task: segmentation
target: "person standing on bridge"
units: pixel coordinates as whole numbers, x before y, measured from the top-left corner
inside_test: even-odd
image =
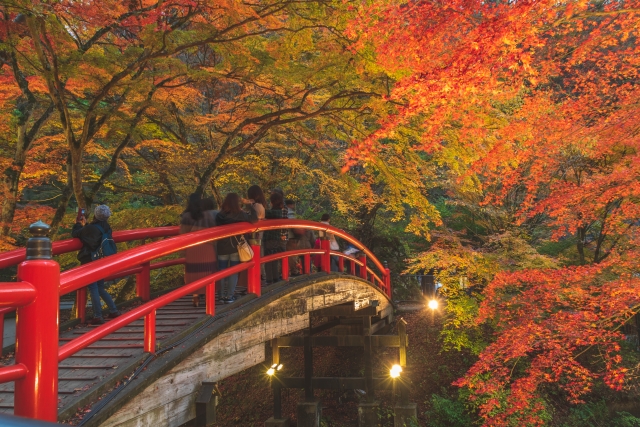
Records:
[[[330,240],[330,247],[331,251],[339,251],[340,249],[339,245],[334,234],[323,231],[319,232],[320,237],[324,237],[326,234],[326,238]],[[330,256],[331,271],[339,271],[338,257],[334,255]],[[321,223],[328,225],[330,225],[330,216],[327,212],[321,216]]]
[[[285,252],[288,238],[288,230],[284,229],[279,230],[268,230],[264,232],[264,237],[265,255],[268,255]],[[267,210],[265,214],[266,220],[275,219],[287,218],[287,210],[284,204],[284,197],[279,191],[273,191],[270,197],[271,209]],[[279,267],[280,261],[273,261],[266,264],[266,273],[267,285],[273,284],[279,280],[280,276]]]
[[[305,229],[288,229],[288,239],[286,245],[286,250],[291,251],[300,249],[300,237],[305,234]],[[300,256],[289,257],[289,275],[293,277],[300,275],[301,274]],[[286,199],[285,204],[287,211],[287,219],[296,219],[295,206],[295,201],[292,199]]]
[[[184,251],[185,263],[185,268],[184,279],[185,285],[210,275],[216,272],[216,254],[214,242],[208,242],[203,244],[188,248]],[[205,229],[216,225],[214,211],[215,205],[212,199],[201,199],[199,194],[193,193],[189,197],[186,209],[180,216],[180,232],[181,234]],[[199,307],[199,295],[206,293],[206,287],[202,287],[193,293],[193,307]]]
[[[108,222],[111,212],[108,206],[100,204],[94,209],[94,218],[92,222],[87,225],[85,215],[80,215],[77,219],[72,231],[72,237],[80,239],[83,245],[82,249],[78,253],[77,258],[82,265],[86,264],[92,261],[96,252],[102,246],[105,235],[110,239],[112,231]],[[105,323],[102,313],[102,306],[101,299],[106,303],[109,310],[108,318],[114,318],[121,315],[109,293],[105,290],[104,279],[87,285],[91,300],[93,312],[93,318],[90,323],[93,324],[103,324]]]
[[[216,218],[217,225],[221,226],[244,222],[249,222],[253,224],[258,223],[258,218],[255,206],[256,203],[249,200],[244,200],[249,207],[249,214],[242,210],[241,199],[237,193],[228,193]],[[238,241],[237,236],[231,236],[231,237],[219,240],[217,245],[218,251],[218,268],[221,270],[232,267],[240,263],[239,257],[237,249]],[[235,302],[235,291],[238,280],[238,275],[237,273],[220,280],[221,290],[221,298],[223,303],[229,304]],[[246,235],[244,239],[249,239],[250,235]]]
[[[250,202],[256,203],[252,205],[257,215],[259,221],[265,220],[265,213],[267,206],[266,198],[263,191],[259,185],[253,185],[247,190],[247,195]],[[253,235],[252,238],[261,240],[261,257],[264,257],[264,246],[262,241],[263,237],[263,232],[261,231]],[[265,264],[261,263],[261,284],[266,282],[266,275]]]

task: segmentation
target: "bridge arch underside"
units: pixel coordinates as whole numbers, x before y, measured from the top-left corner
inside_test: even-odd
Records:
[[[378,312],[382,319],[393,314],[393,308],[387,296],[367,282],[357,277],[334,274],[324,275],[298,282],[276,285],[263,291],[263,296],[252,300],[215,321],[209,326],[192,336],[185,342],[153,361],[141,375],[99,412],[85,425],[106,427],[145,426],[179,426],[195,417],[195,401],[198,390],[202,382],[217,381],[265,361],[265,342],[309,327],[310,312],[364,298],[379,301]]]

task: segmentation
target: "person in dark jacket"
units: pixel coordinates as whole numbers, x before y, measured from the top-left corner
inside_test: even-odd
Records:
[[[217,272],[217,265],[215,247],[214,242],[208,242],[203,244],[190,247],[184,251],[185,263],[184,283],[188,284]],[[209,199],[201,199],[200,194],[194,193],[189,196],[187,207],[180,217],[180,234],[201,230],[215,226],[215,217],[218,211],[213,210],[215,206],[213,200]],[[193,293],[193,307],[199,307],[199,295],[205,294],[206,287],[203,287]]]
[[[105,233],[110,233],[111,229],[107,219],[112,215],[109,207],[105,205],[98,205],[94,211],[94,218],[92,222],[87,225],[85,216],[80,216],[77,221],[72,230],[72,237],[78,238],[82,241],[83,247],[79,252],[77,257],[81,264],[83,265],[92,261],[91,252],[96,250],[101,245],[103,233],[96,226],[100,226]],[[109,309],[109,318],[115,318],[121,314],[118,310],[110,295],[105,289],[104,280],[100,280],[87,286],[90,295],[94,316],[91,322],[93,324],[103,324],[104,320],[102,314],[101,297]]]
[[[268,230],[264,232],[263,240],[264,238],[265,255],[268,255],[285,252],[287,243],[287,230],[279,230]],[[265,211],[265,220],[286,218],[286,209],[283,197],[281,193],[275,191],[270,195],[271,209]],[[267,285],[273,284],[279,280],[280,276],[279,267],[281,262],[277,261],[273,261],[266,264],[266,273]]]
[[[253,224],[258,223],[258,217],[255,209],[249,204],[249,214],[242,210],[240,196],[236,193],[228,193],[216,217],[216,222],[217,226],[222,226],[242,222],[249,222]],[[237,248],[238,240],[238,236],[232,236],[232,237],[219,240],[217,243],[217,249],[218,269],[221,270],[240,264]],[[221,287],[221,298],[223,303],[229,304],[235,301],[235,291],[238,280],[238,274],[236,273],[220,281],[218,285]],[[245,239],[250,238],[246,234]]]

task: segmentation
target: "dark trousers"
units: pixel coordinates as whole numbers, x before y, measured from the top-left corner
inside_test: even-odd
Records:
[[[266,280],[268,284],[272,284],[280,280],[280,260],[270,262],[265,264],[266,276]],[[272,255],[272,254],[281,253],[286,251],[286,242],[278,241],[266,241],[265,244],[265,256]]]
[[[94,316],[95,317],[102,318],[102,309],[101,298],[106,303],[111,313],[117,313],[118,310],[109,293],[105,290],[104,280],[99,280],[99,281],[92,283],[87,286],[90,295]]]

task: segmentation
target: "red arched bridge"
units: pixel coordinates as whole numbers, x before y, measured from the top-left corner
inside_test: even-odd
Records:
[[[0,283],[0,315],[16,310],[16,337],[15,356],[0,367],[0,411],[37,420],[54,421],[69,419],[80,406],[92,404],[99,409],[110,404],[110,409],[91,421],[90,425],[179,425],[195,417],[194,400],[201,383],[218,380],[265,360],[265,343],[310,327],[310,313],[343,314],[354,314],[354,301],[375,300],[378,304],[368,308],[368,323],[364,322],[365,335],[372,335],[390,322],[392,316],[390,272],[363,243],[339,229],[309,220],[265,220],[258,224],[240,223],[179,235],[178,226],[113,232],[116,243],[147,239],[161,239],[63,272],[51,256],[80,250],[81,244],[78,238],[51,243],[46,236],[46,224],[31,226],[33,235],[25,249],[0,254],[0,269],[18,265],[17,282]],[[260,257],[260,246],[253,245],[253,259],[152,298],[150,294],[150,271],[184,263],[184,259],[157,260],[190,247],[236,235],[281,228],[304,228],[332,233],[359,249],[362,255],[356,258],[330,250],[329,240],[322,240],[321,249],[303,249]],[[77,315],[84,321],[87,285],[98,280],[121,278],[136,274],[136,292],[142,304],[101,325],[59,331],[59,301],[61,296],[76,292]],[[245,269],[247,273],[247,294],[234,303],[215,308],[215,282]],[[282,261],[282,281],[265,288],[261,288],[260,263]],[[289,278],[288,259],[293,256],[302,258],[303,276]],[[188,296],[205,285],[206,291],[204,307],[194,308]],[[340,273],[348,259],[350,269],[346,274],[330,272],[330,256],[339,256]],[[311,274],[311,256],[320,256],[320,272]],[[274,361],[279,347],[295,345],[296,339],[275,344]],[[405,346],[374,336],[378,345]],[[371,340],[366,338],[357,345],[371,345]],[[376,385],[371,379],[366,385],[372,388]]]

